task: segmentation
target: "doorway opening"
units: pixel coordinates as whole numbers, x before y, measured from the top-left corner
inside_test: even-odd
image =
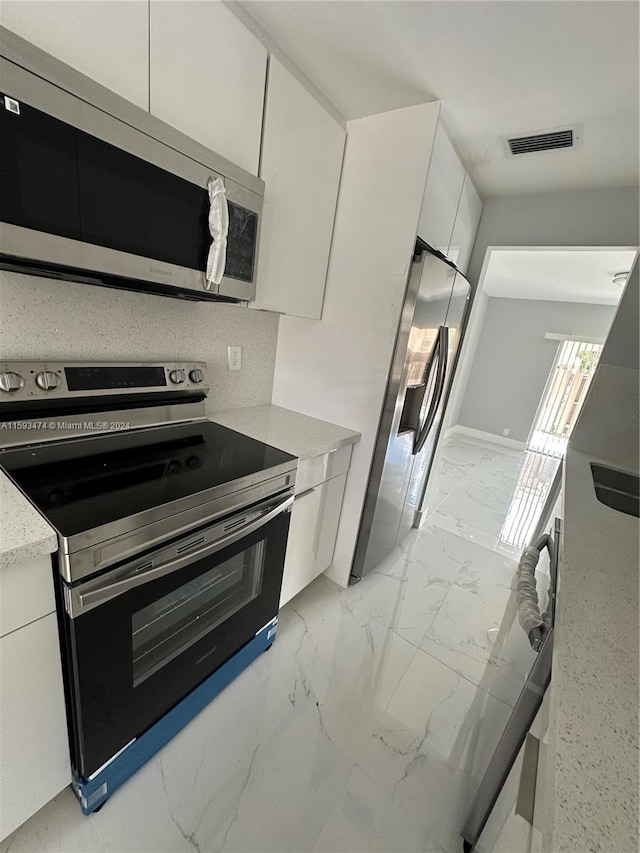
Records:
[[[520,549],[530,541],[558,465],[565,455],[570,437],[584,403],[603,349],[603,344],[566,338],[559,343],[553,366],[549,374],[526,445],[522,469],[500,536],[500,542]]]
[[[568,442],[585,400],[603,348],[603,344],[567,339],[560,343],[554,364],[548,378],[526,446],[526,450],[557,458],[564,457]]]

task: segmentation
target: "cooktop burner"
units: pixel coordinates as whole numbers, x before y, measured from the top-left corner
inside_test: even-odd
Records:
[[[200,422],[115,433],[104,433],[100,436],[0,451],[0,465],[59,533],[66,537],[124,518],[295,460],[293,456],[215,423]]]

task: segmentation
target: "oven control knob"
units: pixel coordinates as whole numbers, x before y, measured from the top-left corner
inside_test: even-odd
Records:
[[[43,371],[36,376],[36,385],[43,390],[48,391],[57,389],[61,383],[60,377],[56,373],[49,371]]]
[[[14,372],[0,372],[0,389],[4,392],[13,392],[22,390],[24,386],[24,379],[18,374]]]
[[[185,380],[185,373],[182,369],[178,369],[170,371],[169,376],[170,381],[175,384],[182,384]]]
[[[201,383],[204,378],[204,374],[202,370],[196,368],[189,371],[189,377],[192,382],[197,383]]]

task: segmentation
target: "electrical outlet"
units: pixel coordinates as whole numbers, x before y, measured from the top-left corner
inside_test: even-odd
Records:
[[[242,366],[242,346],[228,346],[228,371],[240,371]]]
[[[508,437],[510,433],[510,429],[508,428],[504,428],[503,431],[503,436]]]

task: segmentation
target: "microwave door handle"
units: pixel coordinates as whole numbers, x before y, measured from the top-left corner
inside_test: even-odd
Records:
[[[151,582],[179,570],[189,563],[210,555],[236,542],[243,537],[258,530],[291,507],[295,497],[291,495],[264,514],[257,518],[197,550],[190,550],[181,556],[142,572],[137,573],[83,592],[81,587],[70,590],[71,610],[69,614],[73,618],[134,588]]]
[[[211,241],[207,258],[204,285],[205,289],[218,292],[226,268],[227,244],[229,225],[229,211],[225,184],[222,177],[212,175],[209,179],[207,184],[210,206],[208,217],[208,224]]]
[[[433,423],[443,394],[448,363],[448,327],[444,326],[439,326],[437,343],[438,359],[438,370],[436,380],[436,385],[424,423],[416,437],[413,451],[413,455],[420,453],[423,448]]]

